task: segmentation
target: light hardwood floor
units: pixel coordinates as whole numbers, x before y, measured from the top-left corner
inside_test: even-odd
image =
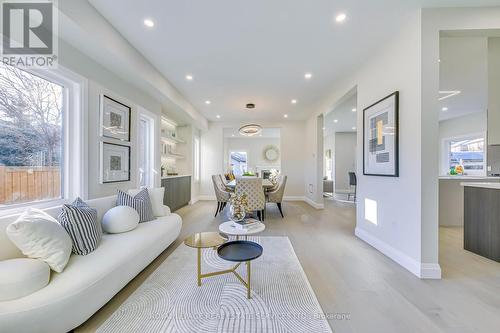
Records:
[[[440,228],[440,262],[443,273],[443,280],[420,280],[385,256],[354,236],[355,211],[352,205],[325,200],[325,210],[317,210],[302,202],[284,202],[285,219],[280,217],[276,206],[269,204],[266,217],[266,229],[263,235],[278,236],[288,236],[325,313],[334,314],[348,314],[350,319],[336,319],[328,321],[335,333],[350,332],[395,332],[399,333],[414,332],[451,332],[455,333],[476,332],[500,332],[500,264],[462,250],[462,228]],[[184,222],[180,237],[175,242],[104,307],[75,331],[79,332],[94,332],[118,307],[191,232],[216,231],[223,218],[213,218],[216,202],[199,202],[192,206],[186,207],[178,211]]]

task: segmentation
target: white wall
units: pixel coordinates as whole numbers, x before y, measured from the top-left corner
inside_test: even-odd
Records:
[[[335,135],[335,151],[334,156],[335,164],[335,193],[341,192],[340,193],[350,190],[348,172],[356,172],[357,133],[353,132],[337,132]]]
[[[488,119],[489,123],[488,138],[488,144],[500,144],[500,38],[488,38],[488,64],[489,68],[488,75]]]
[[[431,264],[438,261],[439,246],[438,211],[438,201],[439,145],[435,145],[439,138],[439,102],[436,97],[436,93],[439,89],[439,62],[435,59],[439,59],[440,31],[451,30],[500,29],[500,7],[484,8],[468,8],[426,9],[422,10],[422,47],[421,60],[422,72],[421,76],[422,106],[422,126],[425,130],[425,134],[422,139],[422,204],[421,208],[422,214],[421,233],[422,253],[422,262]]]
[[[356,72],[339,82],[323,105],[319,108],[318,112],[330,109],[349,91],[357,86],[357,103],[359,111],[395,91],[400,91],[400,174],[399,178],[363,176],[363,166],[362,131],[357,132],[357,159],[358,195],[356,235],[372,245],[418,276],[422,276],[421,245],[421,180],[420,161],[422,132],[421,121],[421,109],[420,78],[421,74],[420,57],[420,32],[421,28],[420,11],[416,11],[406,18],[407,24],[393,34],[385,44],[381,45],[378,53],[372,55],[371,60],[362,65]],[[365,219],[365,199],[374,200],[377,204],[377,226]],[[357,128],[363,128],[362,112],[357,112]]]
[[[59,44],[59,61],[62,66],[82,76],[88,80],[87,95],[86,103],[88,116],[87,133],[88,141],[86,142],[88,151],[88,159],[84,163],[88,174],[87,185],[87,198],[93,198],[115,194],[117,189],[124,190],[137,187],[137,157],[136,142],[137,138],[136,127],[138,111],[140,106],[158,116],[162,113],[162,105],[146,93],[129,84],[68,44],[60,39]],[[102,140],[99,136],[99,99],[101,94],[106,94],[130,106],[132,110],[131,121],[131,180],[127,182],[104,184],[99,183],[100,144]],[[160,156],[156,153],[155,170],[160,170]],[[156,121],[156,135],[159,143],[159,117]],[[155,174],[155,183],[159,185],[159,174]],[[107,142],[122,143],[111,140],[106,140]]]
[[[285,121],[281,122],[265,122],[259,123],[266,128],[280,128],[281,141],[280,145],[281,163],[281,169],[282,173],[288,176],[287,185],[285,191],[285,196],[294,199],[300,199],[304,197],[304,167],[305,163],[304,156],[304,141],[303,137],[305,130],[305,126],[304,122],[296,121]],[[224,158],[224,147],[223,128],[239,128],[242,124],[238,122],[210,122],[208,130],[201,133],[201,170],[200,199],[210,199],[214,197],[214,193],[211,176],[216,174],[220,174],[225,171]]]
[[[236,151],[247,152],[247,164],[248,170],[255,172],[257,167],[268,166],[279,167],[281,162],[281,152],[280,157],[277,161],[271,162],[267,161],[264,157],[264,150],[267,146],[272,145],[280,149],[280,138],[265,138],[253,137],[251,138],[224,138],[224,159],[225,171],[229,168],[230,161],[229,160],[229,153],[232,151]]]
[[[323,208],[323,184],[322,180],[323,168],[323,115],[315,115],[306,120],[305,129],[303,139],[305,146],[302,154],[305,163],[305,167],[303,171],[304,183],[304,191],[307,202],[317,208]],[[295,142],[298,140],[295,137]]]

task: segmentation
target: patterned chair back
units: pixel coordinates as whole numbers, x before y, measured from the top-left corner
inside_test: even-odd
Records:
[[[216,198],[218,202],[226,202],[230,199],[230,194],[224,190],[225,187],[219,175],[212,175],[212,179],[214,187]]]
[[[238,196],[245,194],[247,195],[248,203],[248,211],[257,211],[264,210],[265,206],[265,195],[263,187],[261,178],[240,178],[236,180],[235,194]]]

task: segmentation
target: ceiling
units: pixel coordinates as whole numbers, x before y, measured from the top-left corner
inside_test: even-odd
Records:
[[[330,112],[325,115],[324,120],[324,136],[328,136],[337,132],[357,132],[356,126],[357,114],[357,94],[352,94],[338,105]],[[353,112],[354,108],[356,111]]]
[[[340,79],[369,57],[371,53],[401,25],[416,8],[425,7],[470,6],[499,4],[498,0],[329,0],[302,1],[296,0],[251,1],[231,0],[194,1],[152,0],[120,0],[118,6],[116,0],[88,0],[92,5],[184,95],[210,121],[282,119],[286,113],[289,119],[304,119],[329,93],[336,80]],[[336,23],[335,18],[338,13],[344,13],[348,16],[343,23]],[[154,27],[148,29],[143,22],[146,17],[154,21]],[[246,110],[243,106],[249,102],[256,103],[256,109]],[[307,80],[303,77],[306,72],[312,73],[312,78]],[[186,80],[186,75],[192,75],[193,80]],[[296,105],[290,102],[296,98]]]
[[[482,112],[486,112],[488,103],[488,39],[486,35],[473,37],[465,37],[458,35],[453,35],[459,37],[442,37],[440,39],[440,91],[460,91],[460,93],[440,101],[440,120],[444,120],[458,117],[473,113]],[[441,94],[442,98],[446,94]]]

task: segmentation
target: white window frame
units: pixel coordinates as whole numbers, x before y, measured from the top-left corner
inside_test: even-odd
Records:
[[[138,109],[137,126],[136,147],[139,147],[139,143],[140,123],[140,119],[143,118],[149,122],[149,148],[149,170],[147,171],[149,174],[149,181],[146,185],[146,187],[154,187],[156,182],[155,180],[158,173],[155,167],[156,163],[156,158],[157,140],[155,140],[156,136],[157,116],[151,112],[143,108],[139,107]],[[137,166],[137,188],[141,184],[139,183],[141,174],[140,167],[140,157],[138,153],[136,162]]]
[[[483,172],[479,172],[476,174],[466,174],[465,176],[487,176],[487,133],[485,132],[472,133],[443,138],[441,143],[442,147],[441,152],[442,150],[441,157],[441,173],[443,176],[447,176],[449,172],[449,166],[450,144],[451,141],[456,141],[469,139],[482,137],[484,140],[484,153],[483,168]]]
[[[10,205],[0,210],[0,216],[14,215],[24,211],[28,207],[38,208],[40,209],[57,206],[72,200],[78,196],[87,199],[88,193],[88,187],[87,183],[88,175],[88,169],[83,163],[87,161],[88,151],[86,143],[88,138],[87,131],[88,116],[87,105],[88,80],[81,76],[59,65],[57,69],[22,69],[27,72],[60,85],[64,87],[63,93],[64,97],[63,134],[63,164],[61,169],[62,173],[62,186],[61,190],[62,198],[32,202],[28,202]]]
[[[195,183],[199,183],[200,182],[201,174],[201,139],[199,135],[195,135],[194,137],[193,144],[194,145],[193,150],[194,155],[193,160],[194,181]]]

